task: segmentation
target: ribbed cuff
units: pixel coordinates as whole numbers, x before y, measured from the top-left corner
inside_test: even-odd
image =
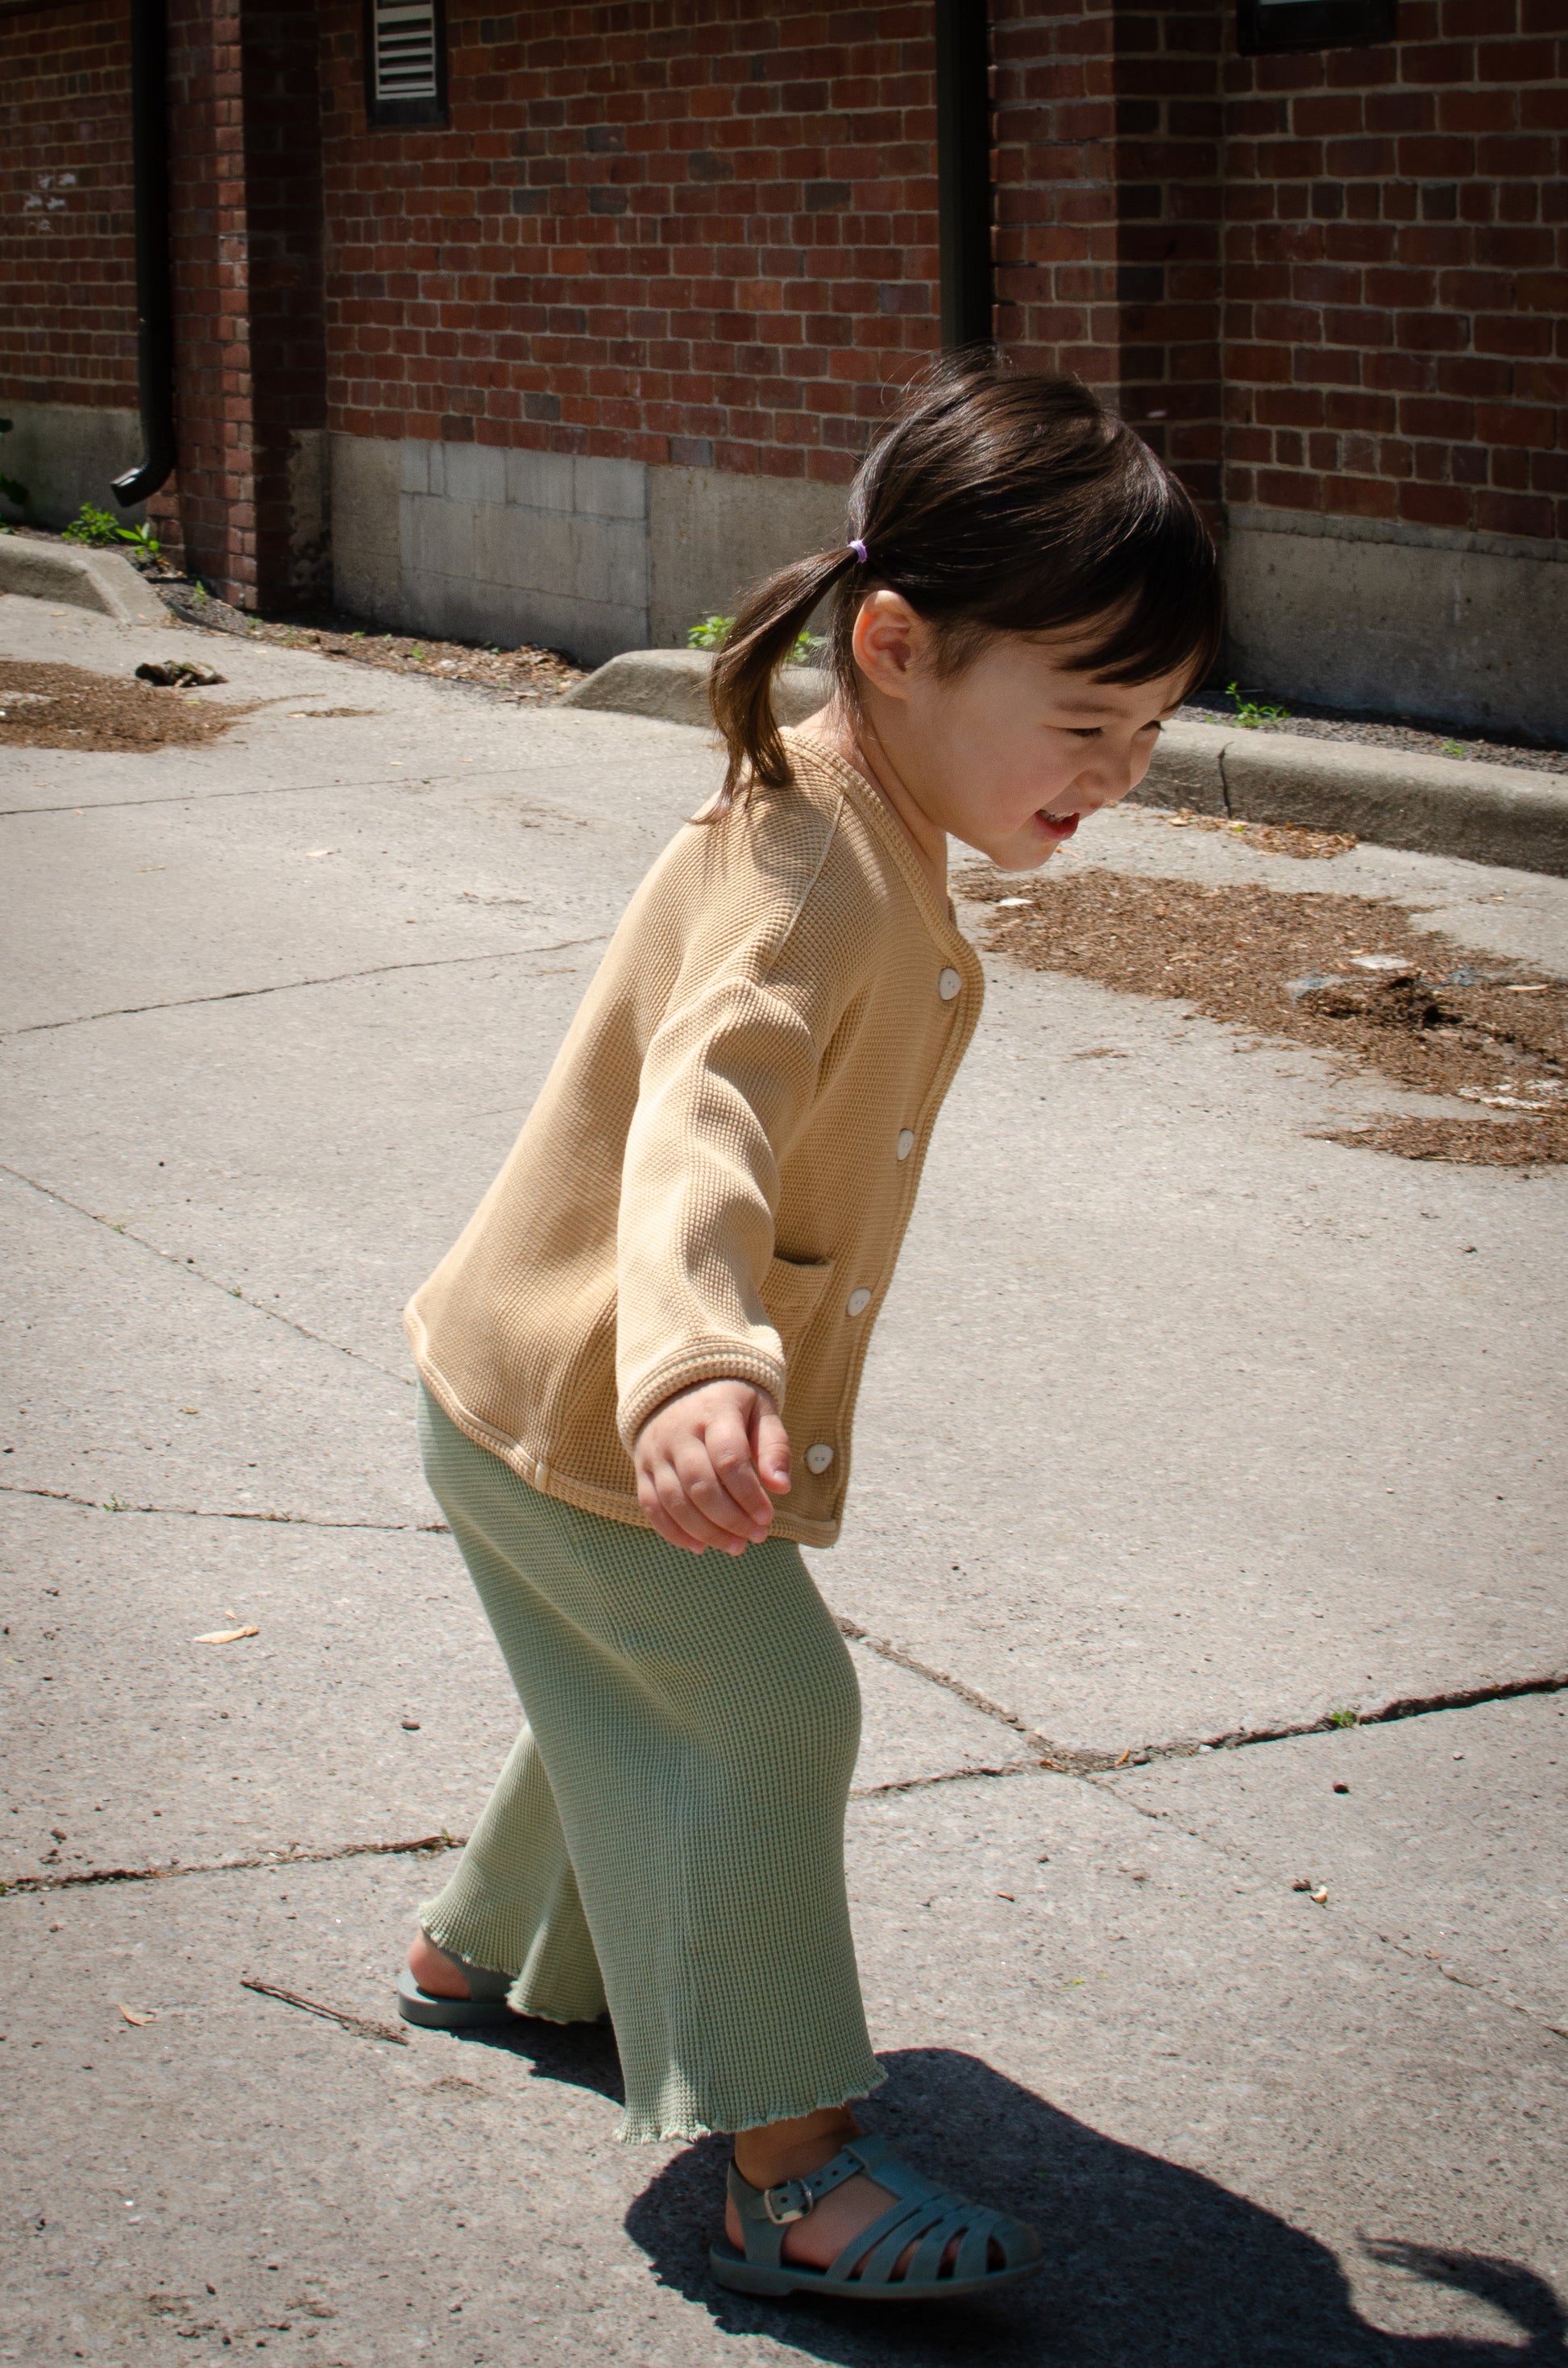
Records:
[[[633,1453],[636,1435],[652,1414],[672,1395],[707,1381],[729,1378],[767,1389],[782,1414],[786,1378],[783,1357],[766,1354],[750,1342],[740,1342],[732,1338],[695,1341],[662,1359],[622,1394],[617,1411],[618,1430],[629,1454]]]

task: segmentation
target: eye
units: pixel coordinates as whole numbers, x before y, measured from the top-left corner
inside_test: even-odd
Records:
[[[1082,740],[1095,740],[1103,736],[1102,727],[1066,727],[1069,735]]]

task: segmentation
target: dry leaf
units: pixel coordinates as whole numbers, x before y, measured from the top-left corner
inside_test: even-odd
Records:
[[[259,1634],[259,1628],[255,1624],[239,1626],[232,1629],[208,1633],[193,1640],[204,1644],[226,1644],[255,1636]]]
[[[134,2009],[121,2002],[119,2006],[119,2010],[126,2022],[137,2027],[144,2027],[157,2021],[155,2011]]]

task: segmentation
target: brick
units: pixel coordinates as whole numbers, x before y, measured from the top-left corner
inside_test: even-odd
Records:
[[[848,10],[703,8],[699,32],[665,0],[613,11],[583,0],[546,12],[451,13],[452,132],[365,131],[356,8],[326,0],[319,14],[322,169],[332,265],[319,304],[331,422],[349,432],[471,438],[842,482],[897,382],[934,347],[937,307],[930,37],[926,13],[889,0]],[[1558,354],[1568,199],[1552,139],[1568,126],[1568,99],[1552,48],[1568,0],[1402,0],[1399,46],[1245,62],[1221,53],[1220,11],[996,3],[998,329],[1016,350],[1134,394],[1194,486],[1217,498],[1222,416],[1228,495],[1321,507],[1329,477],[1355,507],[1415,487],[1554,510],[1562,487],[1491,477],[1549,458],[1517,425],[1568,395]],[[267,242],[308,233],[308,213],[275,196],[270,230],[251,218],[267,174],[281,185],[293,122],[258,117],[244,68],[261,15],[223,0],[172,0],[182,43],[176,100],[198,167],[181,186],[182,403],[193,425],[178,496],[182,518],[244,587],[265,581],[282,412],[315,366]],[[132,382],[121,56],[96,101],[112,201],[76,247],[62,305],[36,273],[15,326],[0,326],[0,363],[17,390],[40,373],[121,402]],[[73,35],[109,58],[121,33],[108,0],[73,0]],[[39,11],[0,27],[6,105],[37,75],[22,37]],[[250,271],[216,266],[211,230],[248,250]],[[1414,403],[1462,424],[1443,430],[1397,416]],[[305,0],[275,0],[267,18],[301,14]]]

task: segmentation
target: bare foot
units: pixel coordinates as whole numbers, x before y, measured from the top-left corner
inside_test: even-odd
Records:
[[[419,1988],[428,1996],[466,2000],[470,1996],[470,1987],[462,1969],[432,1942],[422,1930],[417,1930],[408,1952],[409,1970]]]
[[[821,2169],[852,2138],[861,2135],[857,2121],[846,2108],[737,2134],[735,2155],[740,2174],[755,2186],[776,2185]],[[782,2259],[801,2266],[825,2271],[863,2229],[869,2227],[897,2199],[866,2174],[858,2174],[829,2192],[800,2221],[788,2225],[783,2237]],[[743,2227],[733,2203],[726,2202],[726,2234],[733,2247],[744,2252]],[[906,2274],[916,2247],[913,2240],[895,2262],[892,2275],[895,2283]],[[958,2238],[945,2249],[937,2274],[950,2273],[957,2259]],[[1003,2251],[993,2239],[988,2248],[988,2268],[1005,2267]]]

